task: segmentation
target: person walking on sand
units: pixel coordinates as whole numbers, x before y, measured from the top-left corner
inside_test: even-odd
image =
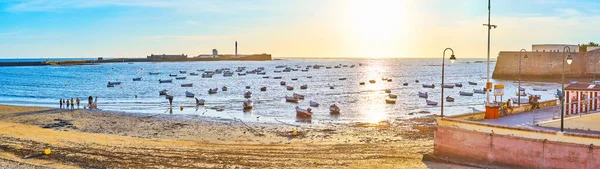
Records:
[[[78,98],[76,98],[77,109],[81,108],[80,107],[80,99]]]
[[[74,100],[72,97],[70,100],[71,108],[71,110],[74,110]]]
[[[88,99],[88,107],[91,107],[93,101],[93,97],[91,96],[89,96]]]
[[[94,101],[93,104],[96,109],[98,108],[98,97],[96,96]]]
[[[69,109],[69,106],[68,99],[65,99],[64,102],[66,106],[66,109]]]
[[[60,106],[60,109],[64,108],[63,107],[63,99],[61,98],[59,102]]]
[[[173,96],[167,96],[169,101],[170,107],[172,107]]]

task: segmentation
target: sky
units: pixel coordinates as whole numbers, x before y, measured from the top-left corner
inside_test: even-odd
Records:
[[[265,0],[228,0],[224,1],[202,0],[1,0],[0,8],[0,58],[93,57],[144,57],[151,54],[185,54],[192,56],[211,53],[212,49],[216,49],[221,53],[234,53],[234,42],[238,41],[238,52],[242,54],[269,53],[276,57],[371,58],[439,58],[446,47],[453,48],[458,58],[487,58],[487,28],[481,24],[487,23],[487,1],[483,0]],[[499,51],[516,51],[522,49],[531,50],[531,44],[574,44],[600,41],[600,21],[600,1],[586,0],[492,0],[491,22],[499,27],[491,30],[491,57],[495,58]]]

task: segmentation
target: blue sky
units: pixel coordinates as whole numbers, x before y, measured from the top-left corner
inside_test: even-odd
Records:
[[[35,0],[29,1],[7,0],[0,2],[0,56],[4,58],[28,57],[142,57],[147,55],[164,53],[196,55],[210,52],[214,47],[222,53],[232,53],[234,40],[240,41],[240,53],[270,53],[277,57],[437,57],[445,47],[452,47],[464,57],[485,57],[487,32],[481,24],[487,22],[487,0],[430,0],[426,1],[408,0],[373,0],[369,1],[353,0],[246,0],[242,1],[162,0]],[[528,1],[510,0],[494,0],[492,4],[492,24],[499,25],[498,29],[492,31],[492,56],[502,50],[530,49],[531,43],[581,43],[600,40],[600,34],[596,33],[600,25],[597,21],[600,17],[600,2],[592,1],[532,0]]]

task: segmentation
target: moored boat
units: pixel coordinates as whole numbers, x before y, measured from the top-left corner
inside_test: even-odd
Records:
[[[340,114],[340,110],[341,111],[339,107],[335,104],[332,104],[329,108],[331,114]]]
[[[339,78],[339,80],[346,80],[348,78]]]
[[[461,91],[460,90],[459,95],[464,96],[473,96],[473,93],[471,92],[465,92]]]
[[[318,103],[314,101],[310,101],[309,104],[311,107],[319,107],[319,103]]]
[[[213,89],[209,89],[208,92],[210,94],[216,94],[218,92],[218,88],[211,88]]]
[[[193,97],[196,95],[194,93],[187,91],[185,93],[186,97]]]
[[[262,87],[261,86],[260,91],[266,91],[268,89],[266,87]]]
[[[222,86],[222,91],[227,91],[228,89],[225,85],[223,88]]]
[[[434,101],[428,100],[426,100],[426,104],[429,105],[430,105],[434,106],[438,104],[439,103]]]
[[[471,85],[478,85],[476,84],[478,83],[474,82],[469,81],[468,84]]]
[[[384,89],[385,93],[391,93],[391,89],[385,89],[385,91]]]
[[[455,86],[458,87],[463,87],[462,83],[455,83]]]
[[[397,98],[397,95],[391,94],[387,95],[390,97],[388,98],[395,98],[393,99]]]
[[[172,83],[172,79],[169,79],[165,80],[159,79],[159,83]]]
[[[453,98],[449,96],[448,96],[445,98],[447,102],[454,102],[454,98]]]
[[[193,87],[193,83],[183,83],[185,84],[181,84],[181,87]]]
[[[185,80],[187,78],[185,77],[177,77],[174,79],[179,80]]]
[[[294,87],[290,86],[287,86],[286,89],[289,90],[294,90]]]
[[[178,75],[176,74],[169,74],[170,77],[176,77]]]
[[[481,89],[473,89],[473,93],[484,94],[485,94],[485,90]]]
[[[365,82],[360,82],[359,85],[365,85]]]
[[[548,89],[543,88],[539,87],[535,87],[534,86],[533,91],[547,91]]]
[[[182,74],[186,74],[188,72],[183,70],[182,70],[178,71]]]
[[[281,85],[283,86],[287,84],[286,83],[285,81],[281,81],[280,84]]]
[[[422,98],[428,98],[428,93],[426,92],[418,92],[418,96]]]
[[[443,87],[446,88],[454,88],[455,85],[453,84],[444,84]]]
[[[307,89],[307,85],[305,84],[306,85],[302,85],[301,84],[300,89]]]
[[[403,86],[408,86],[408,83],[403,83]]]
[[[196,104],[199,105],[205,105],[205,100],[203,99],[199,99],[198,101],[198,98]]]
[[[118,82],[110,82],[109,80],[108,84],[111,85],[119,85],[122,83],[117,81]]]
[[[435,88],[435,85],[433,84],[428,85],[430,84],[423,84],[422,87],[425,88]]]
[[[159,72],[149,72],[150,75],[159,75],[161,73]]]
[[[137,77],[135,78],[131,79],[134,81],[141,81],[142,77]]]
[[[311,110],[312,110],[311,108],[303,109],[297,106],[295,107],[296,111],[296,116],[299,117],[309,118],[312,117],[313,112],[312,114]]]
[[[292,78],[291,80],[295,81],[299,79],[297,78]]]
[[[297,98],[298,99],[304,99],[304,95],[299,94],[295,93],[293,93],[293,97]]]
[[[243,108],[244,110],[248,110],[253,108],[253,104],[252,100],[246,100],[248,101],[244,101],[243,104]]]
[[[277,77],[273,77],[273,79],[282,79],[282,77],[280,76],[275,76]]]
[[[369,83],[376,83],[376,80],[369,80]]]
[[[198,76],[200,74],[193,72],[192,72],[188,75],[193,76]]]
[[[385,102],[388,104],[395,104],[396,103],[396,99],[385,99]]]
[[[164,89],[164,90],[159,91],[159,95],[168,95],[168,90]]]
[[[286,103],[287,102],[297,103],[298,101],[299,100],[295,97],[285,96]]]

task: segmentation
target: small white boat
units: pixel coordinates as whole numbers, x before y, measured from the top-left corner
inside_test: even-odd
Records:
[[[287,84],[286,83],[285,81],[281,81],[280,84],[281,85],[283,86]]]
[[[473,89],[473,93],[484,94],[485,94],[485,90],[481,89]]]
[[[385,93],[391,93],[391,89],[385,89]]]
[[[161,73],[159,72],[149,72],[150,75],[159,75]]]
[[[260,91],[266,91],[268,89],[266,87],[262,87],[261,86]]]
[[[204,99],[200,99],[198,100],[197,100],[196,104],[199,105],[205,105],[205,100]]]
[[[174,79],[179,80],[183,80],[187,78],[185,77],[177,77]]]
[[[397,95],[391,94],[387,95],[390,97],[388,98],[392,98],[396,99],[397,97]]]
[[[244,101],[243,104],[243,108],[244,110],[248,110],[253,108],[253,104],[252,100],[246,100],[248,101]]]
[[[426,92],[418,92],[418,96],[422,98],[428,98],[428,93]]]
[[[445,84],[444,83],[443,88],[453,88],[456,86],[453,84]]]
[[[299,94],[295,93],[293,93],[293,97],[297,98],[298,99],[304,99],[304,95]]]
[[[449,96],[448,96],[445,98],[447,102],[454,102],[454,98],[453,98]]]
[[[193,72],[188,75],[192,76],[198,76],[200,74]]]
[[[434,106],[438,104],[438,102],[432,101],[430,100],[426,100],[426,104],[429,105],[433,105]]]
[[[477,85],[477,83],[475,82],[470,82],[469,80],[468,84],[471,85]]]
[[[115,87],[115,85],[111,84],[107,84],[107,87]]]
[[[369,80],[369,83],[376,83],[376,80]]]
[[[311,107],[319,107],[319,103],[318,103],[314,101],[310,101],[309,104]]]
[[[529,101],[529,98],[527,97],[514,97],[512,98],[511,99],[513,103],[518,103],[519,100],[518,99],[520,98],[521,104],[526,103],[530,102]]]
[[[340,113],[340,109],[336,104],[332,104],[329,109],[331,114],[338,114]]]
[[[433,84],[427,85],[429,84],[423,84],[423,86],[422,84],[423,88],[435,88],[435,85]]]
[[[211,73],[203,73],[202,76],[202,78],[212,78],[213,74]]]
[[[172,83],[172,79],[165,80],[159,79],[159,83]]]
[[[176,74],[169,74],[170,77],[176,77],[178,75]]]
[[[225,85],[223,88],[222,86],[222,91],[227,91],[228,89]]]
[[[159,95],[168,95],[168,90],[164,89],[166,90],[161,90],[159,93]]]
[[[473,93],[471,92],[465,92],[461,91],[460,90],[459,95],[464,96],[473,96]]]
[[[208,92],[210,94],[216,94],[218,92],[218,88],[212,88],[214,89],[209,89]]]
[[[194,93],[187,91],[185,93],[186,97],[193,97],[196,95]]]
[[[248,91],[244,93],[244,98],[251,98],[252,97],[252,93],[249,91]]]
[[[300,108],[297,106],[295,107],[296,111],[296,116],[299,117],[309,118],[312,117],[313,112],[312,114],[311,110],[313,109],[309,108],[305,109]]]
[[[133,78],[133,81],[141,81],[142,77],[136,77],[138,78]]]
[[[388,104],[395,104],[396,103],[396,99],[385,99],[385,102]]]
[[[288,102],[297,103],[298,101],[299,100],[295,97],[285,96],[286,102]]]
[[[300,89],[307,89],[307,85],[305,84],[306,85],[302,85],[301,84]]]
[[[181,84],[181,87],[193,87],[193,83],[184,83],[186,84]]]
[[[533,91],[547,91],[548,89],[543,88],[539,87],[535,87],[534,86]]]

